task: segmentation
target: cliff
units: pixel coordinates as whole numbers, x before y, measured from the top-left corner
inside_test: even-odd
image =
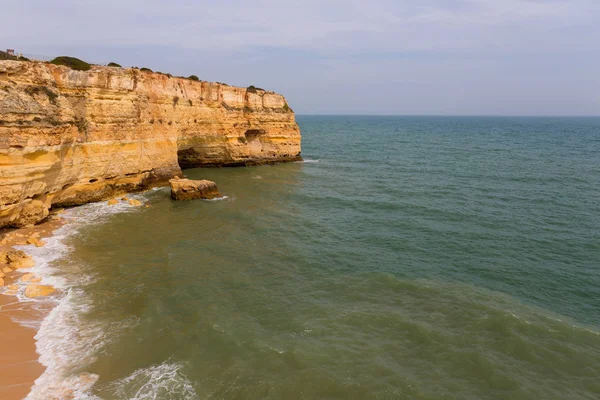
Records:
[[[203,166],[237,166],[300,160],[300,133],[294,115],[283,96],[267,91],[234,87],[223,84],[197,81],[137,70],[95,66],[90,71],[76,71],[63,66],[36,62],[0,61],[0,227],[22,226],[44,220],[51,207],[72,206],[105,199],[124,193],[165,184],[183,168]]]

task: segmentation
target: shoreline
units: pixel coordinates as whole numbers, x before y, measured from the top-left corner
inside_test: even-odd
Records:
[[[47,351],[49,346],[61,345],[61,339],[48,337],[48,327],[56,326],[56,322],[48,322],[48,318],[54,318],[64,310],[63,303],[70,298],[67,286],[53,275],[52,267],[48,270],[48,252],[52,253],[51,261],[63,256],[64,236],[69,235],[74,231],[61,232],[70,225],[76,230],[82,213],[90,215],[90,206],[104,214],[112,214],[134,209],[150,207],[142,196],[156,188],[128,194],[125,196],[52,211],[45,221],[39,224],[26,227],[0,230],[0,273],[7,267],[12,267],[12,271],[8,270],[0,275],[0,336],[4,345],[11,344],[0,353],[0,400],[40,399],[75,399],[78,394],[87,392],[94,384],[97,377],[84,373],[63,382],[52,382],[52,378],[60,369],[60,365],[54,365],[52,360],[63,355]],[[8,252],[19,255],[20,259],[13,263],[7,256]],[[62,332],[66,338],[70,332]],[[88,206],[87,211],[79,209]]]
[[[0,306],[2,311],[0,315],[0,340],[3,344],[4,349],[0,358],[0,398],[7,400],[18,399],[24,399],[30,391],[36,379],[44,372],[45,368],[39,361],[39,354],[37,354],[35,336],[37,332],[36,328],[25,326],[14,320],[23,318],[41,320],[45,317],[30,306],[17,300],[11,301],[10,296],[0,295]]]
[[[35,337],[43,320],[56,305],[49,302],[22,301],[17,295],[15,288],[23,276],[37,273],[35,264],[33,267],[13,270],[4,274],[4,286],[0,286],[0,341],[3,345],[3,349],[0,353],[0,398],[7,400],[20,400],[25,398],[30,392],[36,380],[42,375],[46,368],[39,362],[40,355],[37,351]],[[6,230],[0,233],[0,253],[17,250],[13,246],[28,245],[27,241],[32,238],[39,240],[43,243],[43,239],[51,237],[54,232],[66,223],[59,215],[61,211],[52,213],[48,220],[32,227]],[[42,278],[36,275],[34,279]],[[2,264],[1,270],[6,266]]]

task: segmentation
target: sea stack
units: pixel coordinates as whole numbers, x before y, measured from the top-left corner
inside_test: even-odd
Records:
[[[174,178],[169,181],[171,189],[171,199],[178,200],[209,199],[221,197],[221,195],[218,191],[216,183],[208,180],[195,180]]]
[[[166,185],[170,178],[181,173],[182,168],[203,167],[242,166],[301,160],[300,131],[293,112],[282,95],[250,86],[244,88],[183,78],[131,68],[93,66],[88,71],[77,71],[64,66],[41,62],[6,61],[0,61],[0,227],[20,227],[40,222],[48,217],[50,208],[71,206],[121,197],[125,193]]]

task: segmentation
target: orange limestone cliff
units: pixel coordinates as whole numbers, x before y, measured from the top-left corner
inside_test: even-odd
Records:
[[[0,227],[17,227],[39,222],[47,216],[50,208],[77,205],[110,198],[120,194],[165,184],[183,168],[206,166],[239,166],[300,160],[300,132],[293,113],[282,95],[258,89],[233,87],[223,84],[198,81],[138,70],[95,66],[90,71],[76,71],[67,67],[38,62],[0,61]]]

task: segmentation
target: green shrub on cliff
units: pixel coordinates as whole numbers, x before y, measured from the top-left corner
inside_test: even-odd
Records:
[[[112,62],[111,62],[107,64],[107,66],[112,67],[117,67],[122,68],[122,66],[120,64]]]
[[[11,55],[6,52],[2,51],[0,51],[0,60],[6,60],[25,61],[30,61],[29,59],[23,56],[17,56]]]
[[[145,67],[143,67],[139,70],[146,72],[154,72],[150,69]]]
[[[188,77],[189,80],[198,81],[199,81],[199,79],[196,75],[192,75]]]
[[[57,65],[63,65],[75,70],[84,71],[91,69],[91,65],[84,61],[77,58],[65,56],[60,56],[52,60],[51,63]]]
[[[255,85],[249,85],[251,86],[247,87],[247,92],[252,93],[257,93],[257,91],[265,91],[264,89],[257,87],[253,86]]]

